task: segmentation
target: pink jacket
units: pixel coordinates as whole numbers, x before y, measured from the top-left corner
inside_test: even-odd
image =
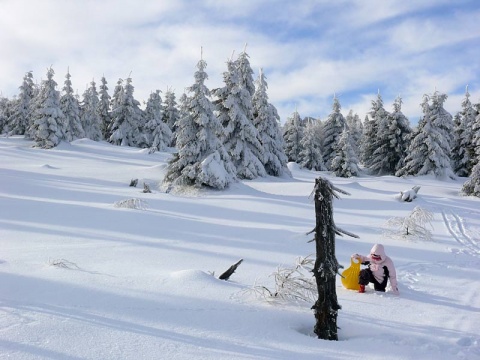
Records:
[[[356,254],[362,263],[367,261],[371,263],[369,267],[377,281],[381,283],[384,279],[384,271],[383,267],[386,266],[389,272],[389,278],[390,284],[394,292],[398,292],[396,273],[395,267],[391,258],[386,255],[383,245],[379,244],[375,244],[370,251],[370,255],[366,256]],[[371,256],[373,254],[382,256],[380,261],[373,260]]]

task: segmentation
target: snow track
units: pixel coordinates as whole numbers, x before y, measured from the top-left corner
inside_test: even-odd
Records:
[[[464,222],[464,219],[458,215],[450,211],[441,210],[443,220],[448,231],[456,241],[458,244],[462,245],[464,249],[460,251],[466,253],[467,253],[473,256],[480,257],[480,232],[473,229],[467,229]]]

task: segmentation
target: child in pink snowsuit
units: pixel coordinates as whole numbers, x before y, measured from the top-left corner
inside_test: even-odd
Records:
[[[368,267],[360,271],[359,280],[360,288],[359,292],[365,292],[365,286],[373,282],[375,291],[381,291],[385,293],[388,279],[390,279],[390,283],[393,293],[397,295],[399,294],[397,283],[395,267],[391,258],[386,255],[383,245],[379,244],[375,244],[372,248],[369,255],[365,256],[357,254],[353,254],[351,257],[360,261],[364,265],[368,265]]]

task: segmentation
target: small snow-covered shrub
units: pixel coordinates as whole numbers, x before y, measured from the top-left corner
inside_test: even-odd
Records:
[[[130,198],[132,199],[127,199],[115,202],[113,207],[120,208],[125,208],[141,210],[145,210],[147,207],[147,202],[141,199],[135,198]]]
[[[431,222],[434,218],[433,214],[427,210],[418,206],[417,205],[407,217],[393,217],[386,222],[386,226],[391,229],[385,230],[384,235],[396,238],[415,240],[432,240],[432,234],[430,230],[425,227],[428,225],[433,229]]]
[[[270,275],[275,281],[275,287],[271,289],[256,282],[252,287],[244,291],[248,293],[253,293],[257,298],[261,298],[267,301],[281,300],[286,301],[290,300],[310,302],[315,301],[318,294],[315,279],[312,273],[314,262],[313,254],[306,257],[297,257],[295,267],[278,267],[277,270]]]

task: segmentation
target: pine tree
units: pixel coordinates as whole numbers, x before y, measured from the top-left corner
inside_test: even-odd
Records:
[[[64,117],[60,107],[60,94],[56,89],[57,83],[53,80],[54,71],[51,67],[47,72],[47,79],[43,81],[39,93],[35,98],[32,129],[31,131],[36,147],[47,149],[49,149],[57,146],[64,137],[62,130],[64,126]]]
[[[263,164],[268,175],[279,176],[290,173],[287,167],[287,158],[284,151],[284,143],[279,124],[280,118],[275,107],[268,101],[267,89],[268,87],[265,76],[261,68],[256,83],[256,89],[252,99],[253,107],[253,123],[257,130],[261,138],[261,143],[264,150]]]
[[[348,126],[344,117],[341,113],[341,106],[339,101],[336,95],[333,100],[332,112],[329,115],[323,126],[324,135],[323,152],[323,160],[328,169],[330,169],[332,160],[336,155],[336,146],[341,135],[345,127]]]
[[[33,95],[32,99],[30,103],[30,114],[28,122],[28,127],[25,132],[25,139],[32,140],[34,139],[34,134],[35,130],[34,123],[34,113],[36,108],[36,104],[40,93],[41,87],[41,85],[35,84],[33,90]]]
[[[167,124],[172,134],[175,134],[177,127],[176,123],[180,117],[179,111],[177,107],[176,99],[174,91],[171,89],[167,89],[163,105],[162,121]],[[175,138],[176,137],[172,136],[172,143],[167,146],[175,146]]]
[[[383,100],[379,92],[377,96],[377,99],[372,101],[372,107],[369,113],[371,119],[366,126],[367,133],[365,134],[363,148],[363,162],[366,167],[371,168],[379,158],[373,153],[380,147],[385,146],[385,138],[383,137],[383,133],[388,126],[388,113],[384,108]]]
[[[462,109],[454,118],[454,136],[452,154],[452,158],[455,173],[459,176],[466,177],[470,174],[474,165],[476,156],[473,141],[474,132],[472,131],[475,123],[475,119],[478,114],[469,99],[470,95],[467,87],[464,100],[462,102]]]
[[[107,131],[110,136],[106,138],[109,142],[113,142],[110,140],[113,132],[114,125],[114,121],[113,116],[114,112],[118,111],[123,101],[123,99],[125,91],[123,83],[123,79],[119,78],[114,89],[113,94],[110,100],[110,124],[107,130],[109,131]]]
[[[437,124],[441,122],[438,118],[438,103],[429,104],[430,97],[424,94],[424,100],[422,104],[423,116],[419,122],[417,129],[414,133],[413,137],[408,149],[408,154],[405,159],[405,164],[396,174],[396,176],[417,175],[423,175],[432,174],[439,178],[455,178],[451,167],[450,152],[450,147],[448,141],[444,136],[444,132]]]
[[[402,99],[398,96],[393,105],[394,109],[394,113],[386,113],[386,117],[379,119],[378,128],[378,132],[376,138],[376,147],[371,158],[370,164],[370,170],[377,175],[394,175],[403,165],[403,161],[406,155],[409,136],[411,132],[408,119],[402,114],[401,109]]]
[[[471,172],[469,181],[465,182],[462,188],[462,192],[466,195],[480,197],[480,103],[475,105],[475,108],[477,115],[473,124],[472,129],[472,144],[473,154],[471,157],[472,162],[474,165]]]
[[[98,95],[96,88],[96,83],[92,80],[89,88],[85,91],[83,95],[83,99],[82,124],[85,132],[85,136],[90,139],[95,141],[99,141],[103,139],[102,134],[102,125],[100,117],[97,111],[99,102]]]
[[[302,142],[304,131],[304,126],[299,114],[296,109],[292,115],[293,116],[288,117],[284,125],[283,130],[283,135],[285,151],[288,161],[293,162],[300,162],[300,155],[302,151]]]
[[[166,123],[162,121],[162,117],[163,113],[162,108],[162,100],[160,94],[160,90],[151,93],[146,105],[145,114],[146,125],[145,127],[148,144],[152,152],[157,151],[163,151],[172,143],[172,132]]]
[[[121,82],[117,83],[116,90],[112,99],[112,125],[111,134],[109,141],[116,145],[137,147],[142,141],[139,127],[140,121],[141,123],[142,112],[139,106],[141,104],[133,97],[134,88],[132,84],[132,79],[128,77],[123,92],[120,88]]]
[[[266,172],[263,165],[264,151],[260,141],[258,132],[253,123],[253,116],[252,99],[255,89],[253,84],[252,71],[248,60],[248,56],[244,51],[235,62],[229,61],[227,63],[228,71],[223,73],[224,77],[225,87],[214,90],[214,94],[218,99],[215,103],[219,118],[225,130],[224,145],[236,169],[237,176],[242,179],[253,179],[259,176],[266,176]]]
[[[475,110],[478,115],[476,117],[474,122],[472,126],[472,148],[471,150],[472,154],[471,158],[473,166],[475,166],[479,161],[480,163],[480,103],[478,103],[474,105]],[[472,171],[473,173],[473,168]]]
[[[369,160],[373,155],[374,148],[371,146],[371,142],[373,142],[376,136],[376,130],[374,121],[370,119],[368,115],[365,115],[364,123],[362,135],[362,139],[360,143],[360,159],[363,164],[367,164]]]
[[[323,162],[323,155],[321,149],[321,139],[318,138],[316,131],[318,121],[312,122],[311,121],[306,124],[301,143],[302,150],[299,157],[299,165],[304,168],[311,170],[319,171],[323,171],[328,170]]]
[[[25,135],[27,129],[31,126],[30,122],[32,110],[32,102],[34,95],[34,90],[35,86],[33,80],[33,75],[31,71],[25,74],[22,85],[20,87],[20,92],[18,97],[13,102],[11,115],[8,120],[10,129],[9,135]]]
[[[198,70],[195,74],[195,83],[187,89],[191,95],[182,99],[182,113],[186,114],[177,122],[177,145],[178,151],[169,163],[164,182],[171,185],[185,185],[206,186],[222,190],[235,180],[235,169],[221,140],[224,136],[224,130],[221,124],[214,114],[214,108],[210,98],[210,92],[204,83],[208,77],[205,71],[206,63],[202,58],[197,65]]]
[[[195,179],[196,173],[194,169],[195,165],[198,161],[199,147],[197,136],[199,130],[199,126],[193,119],[194,114],[190,113],[191,99],[184,93],[180,99],[180,117],[177,122],[177,130],[175,134],[177,151],[169,162],[166,175],[164,179],[164,184],[187,185],[191,185],[195,184]],[[205,64],[198,63],[196,66],[201,68],[200,75],[204,72]],[[205,81],[197,77],[198,70],[195,74],[195,81]]]
[[[468,196],[473,196],[480,197],[480,161],[478,161],[474,167],[473,167],[470,179],[465,182],[462,188],[462,193]]]
[[[353,148],[348,128],[345,126],[343,131],[335,147],[335,155],[331,162],[330,170],[334,172],[336,176],[343,177],[347,177],[358,176],[360,172],[358,165],[358,159]]]
[[[0,97],[0,134],[9,134],[10,132],[9,122],[10,114],[10,107],[11,101],[4,97]]]
[[[360,152],[361,142],[363,134],[363,125],[360,118],[358,114],[354,113],[351,109],[345,118],[349,130],[353,148],[358,158],[360,156]]]
[[[74,94],[72,86],[71,76],[68,70],[64,82],[63,92],[64,92],[60,99],[60,107],[65,117],[63,130],[66,141],[70,141],[81,138],[85,137],[85,133],[81,121],[81,111],[80,104],[77,98]]]
[[[447,142],[448,146],[448,156],[451,157],[451,151],[453,144],[454,134],[453,117],[449,112],[444,109],[443,105],[446,100],[448,96],[446,94],[442,94],[437,91],[435,91],[431,98],[431,113],[430,117],[433,125],[439,130]]]
[[[403,114],[401,110],[402,100],[399,95],[393,104],[394,112],[388,115],[390,122],[391,127],[390,130],[391,137],[391,141],[393,148],[393,152],[396,158],[394,161],[396,165],[392,174],[399,170],[404,164],[405,157],[407,156],[407,150],[409,146],[410,141],[412,132],[408,118]]]
[[[109,139],[111,135],[110,131],[112,124],[112,120],[110,110],[110,106],[111,98],[108,91],[107,81],[104,76],[101,78],[101,82],[99,94],[99,100],[96,111],[99,117],[101,125],[102,139]]]

